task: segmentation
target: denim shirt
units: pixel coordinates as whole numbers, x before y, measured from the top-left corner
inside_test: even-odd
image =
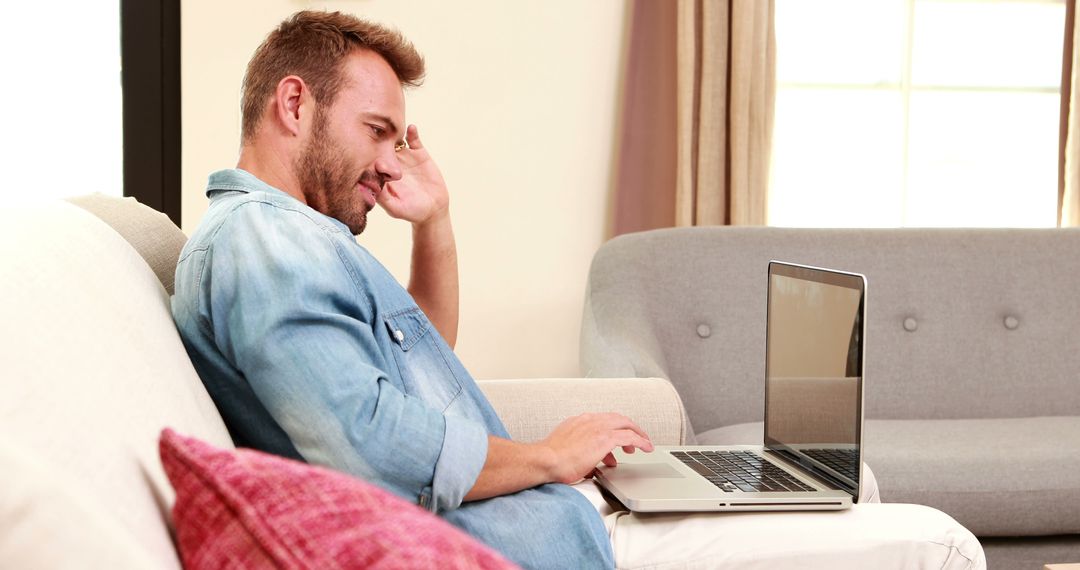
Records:
[[[180,255],[172,312],[188,353],[237,444],[344,471],[382,487],[437,514],[527,568],[613,567],[610,543],[597,511],[581,494],[564,485],[550,484],[487,500],[462,503],[485,463],[489,434],[508,439],[506,430],[470,375],[407,291],[358,243],[344,223],[320,213],[242,170],[222,170],[209,176],[210,209]]]

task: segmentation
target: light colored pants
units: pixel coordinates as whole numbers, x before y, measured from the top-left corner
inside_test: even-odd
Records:
[[[880,503],[876,481],[870,469],[864,466],[862,490],[858,504],[845,511],[747,513],[707,513],[635,514],[609,504],[591,479],[574,485],[599,510],[611,538],[617,567],[621,569],[730,568],[747,569],[806,568],[840,569],[953,569],[978,570],[986,567],[983,550],[975,536],[949,516],[932,508],[920,505]]]

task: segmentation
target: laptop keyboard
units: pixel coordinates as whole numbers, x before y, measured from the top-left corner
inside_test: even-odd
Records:
[[[854,481],[858,479],[857,460],[855,450],[847,449],[805,449],[800,452],[823,464]]]
[[[675,451],[671,454],[725,492],[743,491],[748,492],[802,492],[816,490],[799,481],[782,469],[753,453],[746,451]]]

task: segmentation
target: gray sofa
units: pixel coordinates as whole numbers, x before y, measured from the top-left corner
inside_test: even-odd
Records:
[[[617,237],[600,248],[593,261],[586,295],[581,340],[582,373],[592,377],[656,376],[669,379],[681,395],[698,444],[761,443],[762,433],[767,262],[776,259],[864,273],[868,280],[867,315],[865,457],[877,477],[883,501],[926,504],[947,512],[981,538],[990,568],[1040,568],[1046,563],[1080,560],[1080,230],[930,229],[852,230],[712,227],[660,230]]]

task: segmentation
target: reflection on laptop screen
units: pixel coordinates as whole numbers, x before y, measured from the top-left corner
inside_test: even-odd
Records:
[[[776,263],[771,263],[769,279],[766,361],[766,408],[765,445],[849,492],[857,492],[860,460],[859,454],[864,282],[860,276]]]

